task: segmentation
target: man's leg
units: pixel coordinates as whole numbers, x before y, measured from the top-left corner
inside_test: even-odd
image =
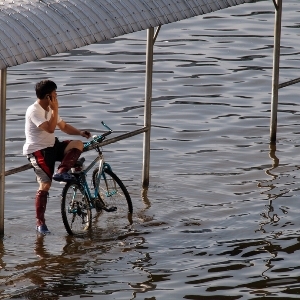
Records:
[[[67,146],[64,151],[64,156],[58,168],[57,172],[53,175],[53,179],[57,181],[69,181],[74,179],[68,172],[75,164],[82,152],[83,147],[83,143],[81,141],[77,140],[78,141],[71,141]]]
[[[52,176],[54,169],[55,160],[53,160],[53,153],[51,156],[51,148],[47,149],[39,150],[28,156],[28,158],[34,168],[39,185],[39,189],[36,193],[35,199],[36,221],[36,230],[41,233],[44,234],[50,233],[45,223],[45,214],[47,203],[48,193],[51,186],[51,182]]]
[[[48,191],[51,185],[51,182],[48,182],[44,183],[40,183],[40,185],[39,189],[36,194],[35,202],[36,214],[36,222],[37,230],[41,233],[45,234],[50,232],[47,227],[46,225],[45,218],[45,214],[47,203],[47,199],[49,194]]]

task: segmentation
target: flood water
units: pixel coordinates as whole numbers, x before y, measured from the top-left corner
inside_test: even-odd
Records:
[[[246,4],[161,27],[154,49],[150,182],[148,192],[142,191],[141,183],[143,135],[139,135],[103,148],[106,159],[128,188],[134,205],[133,225],[124,220],[122,227],[99,221],[90,234],[83,238],[68,236],[61,221],[60,208],[61,184],[53,183],[46,215],[47,225],[53,234],[43,237],[36,236],[35,227],[34,197],[37,186],[33,171],[29,170],[6,177],[5,194],[5,236],[0,242],[0,299],[194,299],[298,299],[300,291],[300,201],[299,196],[300,140],[299,83],[279,91],[278,138],[276,149],[269,146],[269,126],[270,122],[274,10],[273,1],[264,1],[254,4]],[[115,131],[113,137],[143,127],[145,71],[146,30],[110,40],[49,58],[8,69],[6,148],[6,170],[26,164],[27,160],[22,154],[24,139],[24,117],[26,109],[35,99],[34,84],[41,79],[51,79],[57,82],[61,116],[64,120],[79,128],[91,130],[93,134],[102,133],[101,119]],[[283,3],[283,15],[280,83],[300,77],[299,1],[292,0]],[[91,151],[84,156],[90,162],[96,154]],[[63,139],[68,137],[57,131],[57,136]]]

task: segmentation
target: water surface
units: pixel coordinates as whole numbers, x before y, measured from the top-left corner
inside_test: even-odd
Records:
[[[299,238],[299,166],[298,157],[300,124],[299,119],[299,84],[282,89],[279,94],[278,141],[275,149],[269,147],[269,137],[274,9],[272,0],[238,6],[162,27],[155,44],[154,53],[150,183],[148,191],[143,193],[141,183],[143,139],[141,135],[104,147],[105,158],[128,187],[134,206],[133,224],[119,226],[99,220],[91,234],[84,238],[68,237],[61,220],[60,211],[61,184],[53,183],[46,215],[47,223],[53,234],[39,238],[34,231],[34,197],[37,186],[32,169],[6,177],[5,206],[5,235],[0,244],[0,299],[79,299],[87,297],[98,299],[297,299],[300,291]],[[102,131],[100,121],[104,120],[114,130],[115,136],[143,127],[144,101],[146,31],[124,36],[38,61],[8,69],[6,152],[6,170],[28,163],[21,153],[24,140],[24,117],[26,109],[35,99],[34,84],[41,79],[51,79],[57,82],[61,116],[76,127],[91,130],[94,135]],[[299,77],[299,3],[292,0],[284,4],[283,15],[280,82],[288,81]],[[88,161],[93,159],[94,153],[84,155]],[[57,133],[61,139],[66,138],[63,134]]]

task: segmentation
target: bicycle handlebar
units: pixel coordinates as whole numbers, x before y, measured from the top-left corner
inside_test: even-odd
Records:
[[[91,141],[87,142],[84,143],[83,152],[85,152],[96,148],[100,143],[104,141],[106,136],[110,135],[113,131],[111,128],[102,121],[101,120],[102,125],[107,129],[109,130],[105,132],[101,135],[95,135]]]

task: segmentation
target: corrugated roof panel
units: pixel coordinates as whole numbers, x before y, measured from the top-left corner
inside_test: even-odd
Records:
[[[194,11],[190,5],[189,5],[188,1],[184,2],[186,3],[180,2],[177,3],[178,7],[178,8],[182,13],[183,15],[184,13],[184,18],[188,18],[192,17],[196,15]]]
[[[165,0],[164,1],[160,1],[160,3],[158,4],[161,8],[161,12],[165,15],[169,23],[175,22],[180,20],[180,18],[175,14],[177,14],[177,10],[175,6],[176,5],[172,5],[172,7],[170,7],[171,5],[172,4],[167,2],[169,1]],[[183,17],[182,19],[184,19]]]
[[[128,11],[131,16],[133,11],[136,10],[145,24],[148,28],[153,27],[154,27],[153,23],[151,23],[152,18],[153,20],[154,15],[150,8],[147,4],[146,2],[141,2],[137,0],[129,0],[126,5],[123,4],[124,7],[128,7]],[[136,13],[136,11],[134,15],[138,14]]]
[[[149,13],[147,16],[145,7],[143,7],[139,1],[128,1],[126,6],[121,2],[116,3],[115,5],[120,8],[120,10],[122,13],[124,17],[124,22],[126,22],[129,24],[127,33],[128,32],[133,32],[143,30],[142,22],[143,24],[144,22],[144,26],[148,26],[151,27],[149,20],[151,16]]]
[[[102,14],[104,13],[100,11],[98,7],[93,4],[93,2],[89,2],[89,4],[86,4],[86,1],[82,1],[82,4],[83,10],[87,16],[91,18],[93,25],[95,28],[94,36],[97,41],[101,40],[105,40],[108,38],[104,35],[103,31],[108,28],[106,23],[105,20],[105,15]]]
[[[20,0],[16,1],[7,0],[0,3],[0,69],[24,63],[59,53],[66,52],[76,48],[133,32],[181,20],[239,4],[254,2],[254,0]]]
[[[118,3],[113,3],[113,1],[109,1],[111,2],[107,5],[106,4],[106,9],[110,16],[113,16],[117,26],[121,28],[124,35],[132,30],[133,30],[132,25],[130,29],[129,26],[127,26],[132,24],[133,23],[129,23],[128,20],[129,19],[126,19],[121,7],[123,7],[120,2]],[[137,29],[136,27],[136,30],[140,30],[142,29]]]

